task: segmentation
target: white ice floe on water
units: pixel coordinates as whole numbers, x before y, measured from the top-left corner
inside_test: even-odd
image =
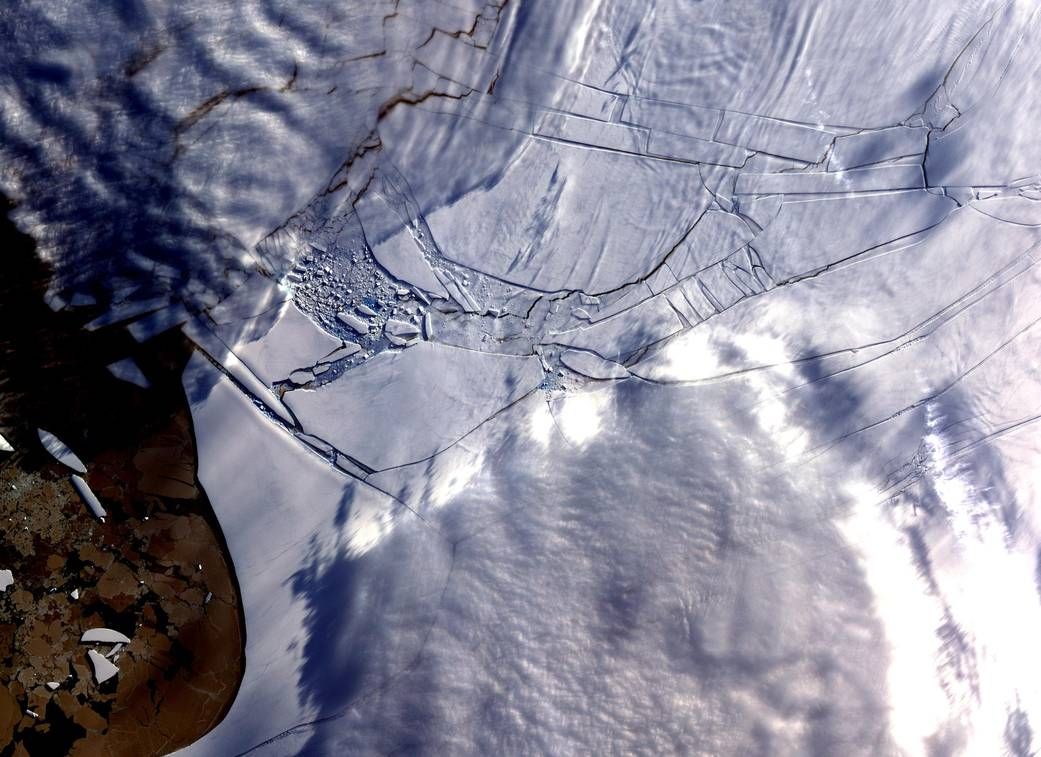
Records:
[[[38,429],[38,436],[42,445],[54,458],[77,473],[82,474],[86,474],[86,468],[78,456],[63,442],[53,434],[43,429]]]
[[[88,650],[87,655],[93,669],[95,680],[97,684],[101,684],[111,679],[119,673],[119,668],[95,650]]]
[[[147,378],[135,361],[131,358],[124,358],[107,366],[110,373],[115,377],[144,389],[148,389],[151,385]]]
[[[106,628],[95,628],[85,631],[81,636],[80,643],[98,643],[129,644],[131,640],[122,633]]]
[[[70,480],[77,492],[95,517],[102,521],[107,517],[107,513],[95,494],[85,480],[79,476],[73,475]]]

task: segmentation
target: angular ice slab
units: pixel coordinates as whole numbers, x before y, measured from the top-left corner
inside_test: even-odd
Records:
[[[107,516],[107,514],[97,497],[83,478],[74,474],[71,478],[73,486],[84,502],[91,511],[99,520],[104,521]]]
[[[135,361],[131,358],[124,358],[107,366],[110,373],[115,377],[119,379],[138,386],[143,389],[148,389],[151,385],[147,378]]]
[[[101,643],[124,644],[128,644],[132,641],[122,633],[106,628],[95,628],[85,631],[81,636],[80,643]]]
[[[81,474],[85,474],[87,470],[85,466],[75,453],[59,439],[51,433],[43,429],[38,429],[37,432],[41,443],[44,447],[54,458],[74,471]]]
[[[119,668],[95,650],[88,650],[87,655],[93,669],[95,680],[97,684],[101,684],[111,679],[119,673]]]

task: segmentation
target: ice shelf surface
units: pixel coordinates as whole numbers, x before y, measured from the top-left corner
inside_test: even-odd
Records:
[[[223,529],[241,588],[247,638],[245,678],[227,717],[186,755],[499,754],[1036,754],[1041,738],[1041,272],[1041,6],[1031,0],[790,0],[510,3],[422,0],[108,4],[90,0],[75,7],[28,1],[0,10],[0,185],[54,270],[49,303],[96,308],[87,329],[126,328],[139,342],[179,324],[198,347],[183,376],[197,437],[199,477]],[[71,465],[70,451],[45,438],[49,450]],[[137,378],[123,360],[112,373]]]

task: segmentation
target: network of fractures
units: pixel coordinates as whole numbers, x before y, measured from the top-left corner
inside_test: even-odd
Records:
[[[245,679],[226,719],[188,754],[1034,754],[1041,715],[1041,370],[1041,138],[1041,6],[1031,0],[555,2],[450,0],[90,3],[27,2],[1,11],[1,186],[19,204],[14,216],[53,267],[52,307],[103,306],[87,329],[127,328],[138,342],[179,327],[198,347],[182,379],[193,411],[201,480],[223,529],[241,588],[247,635]]]

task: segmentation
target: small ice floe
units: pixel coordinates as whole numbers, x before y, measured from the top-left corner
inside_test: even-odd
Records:
[[[74,308],[84,307],[96,305],[97,301],[95,297],[87,293],[78,292],[73,294],[73,295],[69,302],[69,305]]]
[[[12,571],[8,569],[0,570],[0,593],[5,592],[7,588],[14,584],[14,580]]]
[[[113,647],[109,652],[104,655],[107,659],[118,659],[118,656],[125,646],[125,644],[121,643],[116,643]]]
[[[148,389],[151,385],[149,381],[135,361],[131,358],[126,358],[112,363],[107,366],[108,371],[116,378],[138,386],[143,389]]]
[[[70,594],[71,598],[75,601],[78,601],[80,595],[80,591],[78,588],[73,590]]]
[[[129,644],[130,640],[127,636],[117,631],[107,628],[96,628],[88,630],[81,635],[80,643],[101,643],[124,644]]]
[[[87,654],[90,662],[93,668],[95,680],[99,684],[103,683],[118,674],[119,668],[99,653],[94,650],[89,650]]]
[[[373,309],[364,304],[362,304],[357,307],[357,311],[365,316],[373,317],[379,314]]]
[[[38,432],[39,439],[46,450],[57,460],[78,473],[82,474],[86,474],[86,467],[78,457],[62,441],[52,434],[44,429],[40,428]]]
[[[363,335],[368,334],[369,330],[369,322],[352,313],[345,312],[337,313],[337,319],[357,333]]]
[[[29,715],[34,718],[39,718],[39,715],[35,711],[26,709],[28,710],[24,711]]]
[[[107,514],[100,502],[94,494],[84,479],[77,475],[71,476],[72,484],[94,515],[103,522]]]
[[[10,444],[1,434],[0,436],[0,452],[13,452],[14,448]]]
[[[391,319],[386,322],[385,332],[387,339],[393,344],[399,346],[405,346],[419,340],[420,335],[420,331],[418,326],[412,323],[395,319]]]
[[[47,688],[51,691],[55,691],[60,687],[60,683],[55,681],[50,681],[45,684]]]
[[[361,350],[360,345],[352,342],[348,342],[341,346],[319,361],[320,364],[328,364],[344,358],[353,355]]]

